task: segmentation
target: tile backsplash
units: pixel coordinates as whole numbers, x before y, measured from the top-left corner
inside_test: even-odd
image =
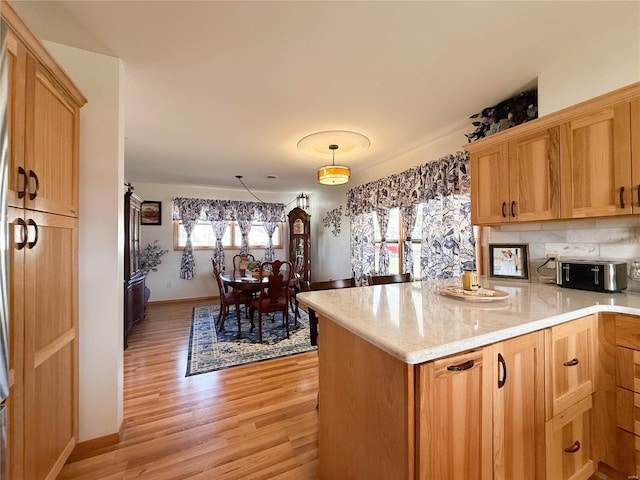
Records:
[[[525,243],[529,245],[529,251],[532,280],[540,280],[535,269],[551,255],[559,259],[606,260],[625,261],[629,272],[632,260],[640,258],[640,216],[605,219],[568,220],[564,221],[485,227],[483,233],[483,248],[485,260],[485,271],[487,271],[487,246],[491,243]],[[640,282],[628,279],[628,290],[640,291]],[[545,267],[539,272],[549,277],[554,274],[553,270]]]

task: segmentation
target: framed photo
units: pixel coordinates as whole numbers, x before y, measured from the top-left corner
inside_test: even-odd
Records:
[[[141,205],[141,225],[161,225],[161,209],[162,203],[159,201],[143,201]]]
[[[496,278],[529,279],[529,267],[528,244],[489,244],[489,276]]]

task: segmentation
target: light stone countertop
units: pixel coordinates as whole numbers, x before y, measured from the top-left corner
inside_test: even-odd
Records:
[[[501,290],[509,293],[509,299],[482,303],[445,296],[438,293],[441,286],[459,284],[459,280],[417,282],[299,293],[298,298],[301,304],[311,307],[318,313],[406,363],[418,364],[542,329],[597,312],[613,312],[640,315],[640,294],[635,292],[599,293],[564,288],[551,284],[498,280],[481,277],[481,287]]]

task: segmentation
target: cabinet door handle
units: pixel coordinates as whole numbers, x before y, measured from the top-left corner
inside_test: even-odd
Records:
[[[638,204],[640,207],[640,183],[638,186],[637,193]]]
[[[563,362],[563,366],[568,367],[575,366],[579,364],[579,362],[578,358],[574,358],[571,360]]]
[[[25,195],[27,191],[27,176],[26,172],[22,166],[18,166],[18,175],[22,177],[22,188],[17,191],[18,198],[23,198]]]
[[[26,246],[28,237],[28,232],[27,225],[23,218],[19,218],[16,220],[17,226],[15,228],[20,227],[21,236],[20,241],[16,242],[15,249],[18,250],[22,250]]]
[[[501,211],[503,219],[504,218],[506,218],[506,207],[507,205],[505,201],[504,203],[503,201]]]
[[[565,452],[568,453],[574,453],[578,451],[581,447],[580,442],[577,440],[576,440],[573,445],[564,449]]]
[[[39,192],[39,180],[37,175],[34,171],[30,169],[29,172],[29,178],[33,178],[35,181],[35,188],[33,192],[29,192],[29,199],[32,200],[36,198]]]
[[[623,209],[625,208],[624,197],[624,191],[625,189],[623,185],[620,189],[620,208]]]
[[[503,374],[502,379],[498,378],[498,388],[502,388],[505,385],[507,376],[507,372],[506,363],[503,356],[499,353],[498,352],[499,371],[501,365],[502,367]]]
[[[515,218],[515,206],[516,202],[512,200],[510,209],[511,211],[511,216]]]
[[[27,241],[27,249],[31,249],[35,247],[38,241],[38,227],[36,223],[33,219],[29,219],[27,222],[27,227],[32,226],[34,227],[34,231],[35,233],[33,241]],[[27,237],[28,239],[28,234]]]
[[[447,366],[447,370],[450,371],[462,371],[467,370],[473,367],[474,365],[474,360],[470,360],[468,361],[460,364]]]

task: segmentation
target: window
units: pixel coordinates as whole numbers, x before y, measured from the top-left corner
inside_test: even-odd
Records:
[[[192,230],[191,239],[194,250],[212,250],[215,245],[215,238],[210,222],[199,220]],[[226,230],[222,240],[223,246],[226,250],[240,250],[242,237],[239,227],[235,221],[231,221],[229,226]],[[268,238],[262,222],[254,222],[249,233],[249,243],[251,249],[265,249]],[[186,242],[186,233],[181,221],[174,221],[174,250],[183,250]],[[273,245],[275,249],[282,249],[282,223],[279,223],[273,234]]]

